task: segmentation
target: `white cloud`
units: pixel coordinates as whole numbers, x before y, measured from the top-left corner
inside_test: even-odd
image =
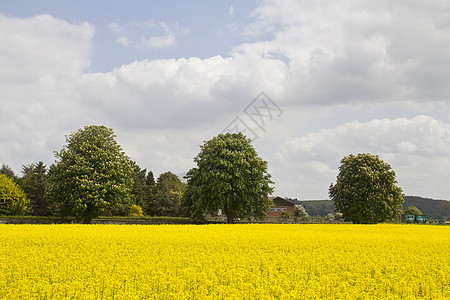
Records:
[[[125,30],[117,23],[113,22],[108,25],[108,27],[113,34],[120,35],[124,34]]]
[[[89,124],[104,124],[115,129],[120,143],[131,157],[157,173],[169,170],[182,174],[189,168],[200,144],[220,132],[263,90],[284,110],[283,116],[270,124],[255,143],[257,150],[268,162],[280,195],[304,198],[326,198],[329,184],[335,180],[340,159],[351,153],[370,152],[379,155],[393,166],[406,193],[448,199],[449,141],[448,107],[450,91],[450,29],[449,4],[441,1],[414,2],[366,1],[270,1],[261,2],[253,14],[254,21],[244,29],[249,42],[234,47],[228,56],[215,56],[203,59],[196,57],[134,61],[103,73],[87,73],[92,55],[94,28],[89,23],[74,24],[46,15],[23,19],[0,16],[0,157],[6,162],[16,162],[15,168],[19,170],[21,165],[52,157],[52,151],[62,149],[65,134]],[[125,24],[111,23],[109,29],[117,43],[125,47],[152,48],[172,48],[189,29],[174,23],[146,21]]]
[[[232,17],[234,14],[234,9],[233,5],[230,5],[228,9],[227,15],[230,17]]]
[[[278,163],[282,164],[286,169],[286,174],[296,174],[300,180],[297,188],[304,191],[305,195],[321,194],[325,198],[330,183],[334,182],[338,172],[337,168],[341,159],[349,154],[368,153],[376,154],[390,164],[397,173],[397,178],[406,193],[410,195],[433,195],[438,198],[449,198],[444,192],[438,192],[445,186],[450,165],[450,123],[445,123],[428,116],[420,115],[410,119],[404,118],[375,120],[368,122],[348,122],[331,129],[324,129],[291,139],[282,144],[276,158]],[[286,181],[290,181],[289,177],[281,177],[281,185]],[[311,181],[316,183],[316,186],[310,186]]]
[[[129,46],[133,43],[125,36],[119,36],[116,40],[117,43],[123,46]]]
[[[148,38],[147,39],[143,38],[142,43],[145,47],[154,48],[166,48],[175,45],[175,35],[172,33],[170,33],[164,36],[152,36]]]
[[[42,15],[24,19],[12,18],[0,15],[0,131],[0,157],[6,161],[21,162],[15,168],[20,170],[20,164],[27,164],[51,158],[55,145],[63,142],[67,128],[72,128],[79,125],[80,109],[77,105],[74,84],[81,74],[89,67],[92,48],[91,40],[94,34],[94,27],[87,23],[72,24],[48,15]]]
[[[282,145],[280,151],[291,160],[307,160],[314,159],[322,161],[336,160],[351,153],[371,152],[377,154],[396,154],[400,155],[405,153],[428,156],[439,157],[450,155],[450,124],[439,121],[429,116],[420,115],[411,119],[401,118],[393,120],[385,119],[362,122],[355,121],[345,123],[335,128],[318,130],[301,137],[293,138]]]
[[[94,34],[94,27],[87,23],[70,24],[66,21],[55,18],[49,15],[41,15],[24,19],[10,18],[0,14],[0,58],[0,83],[8,86],[13,84],[38,83],[40,80],[43,84],[60,77],[66,78],[79,76],[90,64],[91,52],[91,46],[90,42]]]
[[[78,89],[86,109],[95,120],[101,115],[121,126],[132,128],[159,128],[164,127],[185,128],[219,120],[225,116],[239,112],[264,88],[269,88],[273,94],[283,93],[279,88],[285,76],[286,66],[282,61],[236,55],[238,56],[224,58],[220,56],[203,59],[195,58],[167,59],[148,61],[137,61],[113,70],[108,73],[84,74],[78,82]],[[230,116],[217,130],[219,133],[231,120]]]
[[[133,46],[147,48],[166,48],[174,46],[176,43],[176,37],[186,35],[189,31],[187,27],[183,27],[178,24],[178,22],[171,24],[150,20],[148,21],[136,21],[121,25],[117,23],[110,23],[108,26],[112,34],[118,36],[116,40],[117,43],[123,46]]]
[[[290,100],[295,103],[310,104],[348,103],[357,102],[376,102],[415,100],[415,101],[450,100],[450,75],[448,71],[450,67],[450,37],[449,22],[443,20],[450,19],[450,3],[441,1],[395,1],[360,1],[353,0],[329,2],[317,1],[286,1],[270,0],[265,2],[252,13],[256,21],[248,25],[244,33],[251,42],[234,47],[234,51],[281,58],[289,63],[289,80],[284,87],[293,96]]]
[[[407,141],[402,141],[396,144],[396,146],[398,152],[403,153],[414,153],[419,148],[414,143]]]

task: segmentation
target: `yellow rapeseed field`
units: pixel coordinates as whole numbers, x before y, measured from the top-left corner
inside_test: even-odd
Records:
[[[419,225],[289,225],[249,224],[245,225],[163,225],[157,226],[127,225],[0,225],[0,299],[321,299],[450,299],[450,227]]]

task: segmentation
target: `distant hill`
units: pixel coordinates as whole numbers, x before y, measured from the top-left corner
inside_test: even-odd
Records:
[[[428,218],[430,218],[441,221],[445,216],[448,221],[450,218],[450,201],[442,200],[437,200],[419,197],[417,196],[405,196],[405,201],[403,205],[404,209],[410,206],[414,206],[418,208],[423,214],[427,215]]]
[[[317,216],[324,217],[328,214],[331,213],[335,214],[336,212],[334,209],[333,201],[329,200],[309,200],[301,201],[297,200],[296,203],[302,205],[310,216],[315,217]]]
[[[435,220],[442,221],[446,217],[448,221],[450,218],[450,201],[442,200],[437,200],[415,196],[405,196],[405,201],[403,205],[403,209],[404,209],[410,206],[414,206],[418,208],[423,214],[427,215],[427,217]],[[324,217],[330,213],[336,214],[332,200],[302,200],[290,199],[303,206],[310,216],[319,216]]]

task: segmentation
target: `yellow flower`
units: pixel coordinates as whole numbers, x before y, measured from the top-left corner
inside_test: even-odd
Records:
[[[115,225],[0,225],[0,299],[290,299],[450,299],[450,227],[419,225],[296,225],[250,224],[246,225],[163,225],[159,226]]]

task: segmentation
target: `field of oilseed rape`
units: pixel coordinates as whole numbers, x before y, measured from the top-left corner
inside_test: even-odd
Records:
[[[158,226],[130,225],[0,225],[0,299],[321,299],[450,299],[450,227],[418,225],[296,225],[248,224],[244,225],[162,225]]]

